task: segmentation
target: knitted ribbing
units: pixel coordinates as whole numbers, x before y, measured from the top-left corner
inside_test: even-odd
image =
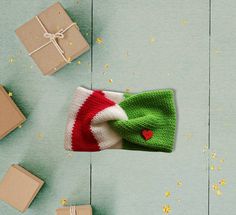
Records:
[[[127,95],[125,100],[119,103],[119,104],[124,110],[128,116],[128,120],[122,120],[110,121],[109,123],[115,131],[119,133],[122,137],[122,138],[131,143],[142,145],[159,151],[171,152],[173,150],[173,146],[175,137],[176,117],[176,113],[174,99],[174,92],[171,90],[159,90],[157,91],[150,91],[135,95]],[[145,140],[142,135],[142,130],[150,130],[153,132],[153,136],[149,140]]]

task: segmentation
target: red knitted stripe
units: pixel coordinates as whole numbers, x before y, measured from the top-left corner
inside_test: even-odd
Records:
[[[115,104],[112,100],[107,99],[102,91],[94,91],[87,99],[82,106],[77,114],[76,118],[72,132],[72,150],[75,151],[100,151],[100,149],[97,141],[93,135],[93,134],[90,128],[92,119],[94,118],[97,113],[103,110],[108,107],[115,105]]]

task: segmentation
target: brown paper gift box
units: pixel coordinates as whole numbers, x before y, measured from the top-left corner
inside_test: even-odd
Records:
[[[19,165],[13,164],[8,171],[1,182],[0,183],[0,199],[22,212],[24,212],[29,206],[41,188],[44,183],[43,181],[21,167]]]
[[[0,85],[0,140],[13,130],[23,123],[26,119],[8,94],[4,89],[3,86]]]
[[[76,210],[76,211],[75,215],[92,215],[92,207],[89,205],[83,205],[79,206],[74,206]],[[70,207],[66,207],[64,208],[60,208],[56,210],[56,215],[74,215],[70,213]]]
[[[37,49],[50,41],[50,39],[44,37],[45,31],[37,19],[37,16],[49,34],[55,34],[62,29],[64,30],[73,23],[72,21],[60,3],[56,3],[51,6],[29,21],[17,29],[16,32],[17,35],[24,45],[29,53],[33,52]],[[64,51],[64,55],[67,60],[71,61],[79,56],[85,52],[89,49],[89,45],[81,34],[77,25],[73,25],[73,26],[63,33],[65,38],[56,38],[56,41],[60,48]],[[31,56],[40,69],[44,75],[49,75],[55,72],[67,64],[53,42],[50,42],[49,44],[32,54]]]

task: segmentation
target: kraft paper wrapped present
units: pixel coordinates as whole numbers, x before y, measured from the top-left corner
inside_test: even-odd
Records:
[[[13,164],[7,172],[3,179],[0,183],[0,200],[2,200],[7,203],[21,212],[24,212],[29,206],[43,185],[44,183],[43,181],[26,170],[20,166],[15,164]]]
[[[24,45],[28,52],[40,69],[44,75],[49,75],[57,71],[70,62],[76,58],[81,55],[89,49],[89,45],[88,44],[80,32],[78,25],[72,21],[60,3],[55,3],[47,9],[42,12],[20,27],[16,30],[16,34]]]
[[[26,119],[14,102],[2,86],[0,84],[0,140],[12,131],[23,123]]]
[[[89,205],[82,205],[80,206],[74,206],[62,208],[57,209],[56,211],[56,215],[92,215],[92,207]]]

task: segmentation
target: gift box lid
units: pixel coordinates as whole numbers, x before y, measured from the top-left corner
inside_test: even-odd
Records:
[[[0,140],[13,130],[23,123],[26,119],[14,102],[5,90],[1,84],[0,86]]]

